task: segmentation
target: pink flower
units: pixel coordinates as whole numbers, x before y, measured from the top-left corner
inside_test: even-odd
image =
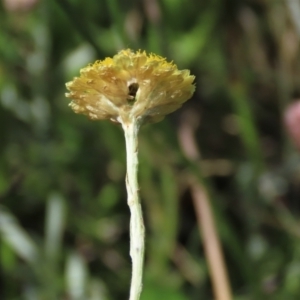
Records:
[[[287,131],[292,140],[296,147],[300,150],[300,101],[296,101],[298,102],[295,102],[289,106],[287,108],[284,115],[284,120]]]

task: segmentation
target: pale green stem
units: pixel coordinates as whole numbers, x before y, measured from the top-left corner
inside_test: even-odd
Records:
[[[122,124],[125,135],[127,160],[127,168],[126,185],[128,197],[128,205],[130,209],[131,216],[130,223],[130,254],[132,261],[132,273],[130,293],[130,300],[139,300],[142,288],[143,263],[144,261],[144,247],[145,231],[144,226],[141,206],[139,198],[139,189],[137,176],[138,168],[138,140],[139,122],[136,120],[132,120],[132,122],[127,124]]]

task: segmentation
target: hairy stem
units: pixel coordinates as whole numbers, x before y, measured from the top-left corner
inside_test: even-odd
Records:
[[[139,198],[139,189],[137,176],[138,168],[138,138],[139,124],[137,120],[134,120],[130,123],[122,124],[125,135],[127,160],[127,168],[126,185],[128,197],[128,205],[130,209],[131,216],[130,223],[130,254],[132,261],[132,273],[130,293],[130,300],[139,300],[142,288],[143,263],[144,259],[144,244],[145,234],[144,225],[141,206]]]

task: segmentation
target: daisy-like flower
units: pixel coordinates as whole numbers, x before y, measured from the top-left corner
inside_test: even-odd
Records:
[[[139,128],[143,123],[160,121],[165,115],[174,111],[192,96],[195,89],[193,82],[194,78],[188,70],[178,70],[175,64],[168,62],[162,57],[152,54],[148,55],[140,51],[134,52],[128,49],[120,52],[112,58],[107,58],[102,61],[98,61],[82,69],[79,77],[66,84],[69,92],[66,96],[72,99],[70,106],[77,113],[82,113],[94,120],[107,119],[121,123],[125,134],[127,161],[127,171],[126,182],[129,208],[131,213],[130,230],[130,255],[132,259],[132,276],[130,292],[130,300],[139,300],[142,288],[142,283],[145,233],[141,206],[139,198],[139,190],[137,174],[138,168],[138,134]]]
[[[195,77],[190,74],[189,70],[178,70],[177,66],[171,62],[167,62],[164,58],[154,54],[147,55],[146,52],[137,51],[136,53],[129,49],[121,51],[112,58],[107,58],[102,61],[98,61],[80,70],[80,77],[75,77],[74,80],[66,84],[67,88],[70,92],[65,95],[72,99],[70,105],[74,112],[84,114],[94,120],[107,119],[124,124],[131,122],[132,119],[138,119],[140,123],[151,122],[157,122],[163,119],[165,115],[171,113],[177,109],[186,101],[191,97],[195,89],[193,82]]]

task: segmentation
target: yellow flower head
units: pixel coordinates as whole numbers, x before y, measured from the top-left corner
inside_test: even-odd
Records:
[[[189,70],[178,70],[176,65],[155,54],[148,55],[144,52],[139,51],[135,52],[129,49],[121,51],[112,58],[107,58],[102,61],[97,61],[93,64],[87,66],[80,71],[80,77],[75,77],[73,81],[67,83],[66,86],[70,92],[65,95],[72,99],[70,105],[75,113],[82,113],[95,120],[104,119],[108,119],[124,124],[129,123],[134,119],[144,122],[157,122],[164,118],[165,115],[176,110],[186,101],[191,97],[195,89],[193,82],[195,77],[190,74]]]

